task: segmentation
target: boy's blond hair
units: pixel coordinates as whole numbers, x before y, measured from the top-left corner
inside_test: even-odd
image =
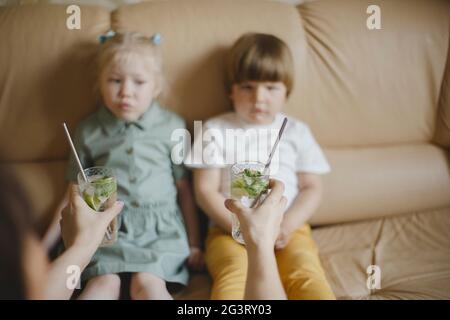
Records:
[[[228,54],[226,66],[226,86],[229,94],[231,91],[232,84],[238,84],[247,81],[264,81],[283,82],[287,90],[287,97],[291,92],[293,87],[294,77],[294,65],[292,55],[290,50],[286,43],[277,37],[269,34],[255,33],[246,33],[239,38],[234,44]]]
[[[152,39],[137,32],[125,32],[123,33],[116,33],[112,36],[107,38],[100,46],[99,50],[96,57],[96,72],[97,76],[95,89],[98,94],[100,85],[99,87],[102,74],[111,63],[118,63],[127,62],[134,58],[133,54],[139,54],[149,62],[149,66],[154,73],[157,86],[161,92],[163,83],[162,70],[162,58],[160,49],[158,45],[152,42]]]

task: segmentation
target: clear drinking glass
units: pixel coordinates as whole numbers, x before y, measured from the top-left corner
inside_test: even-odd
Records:
[[[269,174],[268,170],[264,171],[265,167],[265,164],[258,162],[242,162],[234,164],[231,168],[231,198],[238,200],[246,207],[251,207],[255,204],[255,200],[262,194],[259,201],[263,200],[268,189],[269,179]],[[240,224],[236,215],[232,213],[232,236],[238,243],[245,244],[240,228]]]
[[[100,212],[113,205],[117,199],[117,181],[114,172],[111,168],[103,167],[92,167],[83,170],[88,180],[86,183],[80,171],[77,177],[80,193],[87,204],[95,211]],[[111,245],[117,241],[118,224],[116,216],[108,227],[103,240],[101,246]]]

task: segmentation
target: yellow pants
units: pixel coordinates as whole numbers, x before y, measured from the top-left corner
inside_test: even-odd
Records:
[[[315,300],[324,299],[329,300],[336,299],[328,283],[320,262],[317,246],[312,238],[310,226],[305,224],[291,235],[290,242],[284,249],[275,251],[278,267],[283,285],[289,299],[300,299]],[[206,241],[206,263],[213,280],[211,299],[216,300],[222,300],[226,299],[235,300],[243,299],[244,295],[247,269],[247,255],[245,246],[239,244],[228,234],[218,227],[210,227]]]

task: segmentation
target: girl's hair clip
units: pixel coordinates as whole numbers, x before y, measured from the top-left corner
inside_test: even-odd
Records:
[[[153,44],[157,45],[161,45],[160,44],[162,40],[162,38],[160,33],[156,33],[149,39],[151,40]]]
[[[106,34],[102,35],[99,36],[98,39],[101,44],[102,44],[107,40],[115,36],[116,34],[113,30],[109,30]]]

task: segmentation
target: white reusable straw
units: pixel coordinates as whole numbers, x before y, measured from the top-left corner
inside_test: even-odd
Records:
[[[86,181],[84,182],[89,182],[84,172],[84,170],[80,161],[74,145],[67,127],[65,122],[64,121],[63,125],[67,138],[72,149],[72,151],[75,157],[79,167],[80,171],[82,173],[83,179]]]
[[[279,131],[277,139],[274,144],[274,146],[273,146],[267,162],[264,168],[264,173],[265,175],[270,166],[271,162],[271,161],[274,155],[279,142],[281,138],[288,120],[286,116],[283,121],[282,125]],[[255,199],[250,207],[252,208],[256,206],[258,203],[263,193],[260,193],[256,199]]]

